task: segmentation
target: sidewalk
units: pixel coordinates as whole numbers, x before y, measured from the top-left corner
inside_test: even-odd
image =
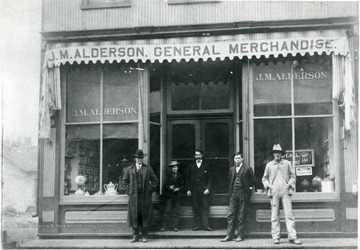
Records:
[[[290,243],[285,239],[281,239],[281,243],[278,245],[274,245],[271,239],[257,238],[248,239],[242,242],[220,242],[221,238],[213,238],[152,238],[146,243],[141,242],[131,243],[129,238],[124,239],[45,239],[28,241],[17,245],[18,248],[29,249],[131,249],[213,249],[294,249],[357,249],[357,238],[306,238],[302,239],[302,245],[295,245]]]

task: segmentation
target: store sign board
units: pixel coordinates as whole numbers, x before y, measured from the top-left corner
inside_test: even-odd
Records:
[[[311,176],[312,174],[312,167],[296,167],[296,176]]]
[[[191,59],[197,61],[200,59],[214,59],[219,58],[223,60],[227,57],[230,59],[237,57],[241,58],[254,56],[258,58],[262,56],[268,57],[272,55],[276,57],[280,55],[296,54],[315,53],[325,53],[329,54],[333,52],[337,54],[345,54],[348,52],[346,38],[342,37],[308,37],[300,38],[267,39],[261,40],[239,41],[205,42],[201,43],[153,44],[113,44],[108,44],[104,45],[90,44],[86,46],[75,46],[50,49],[46,51],[45,60],[47,67],[51,67],[66,63],[81,62],[94,62],[99,61],[103,63],[107,60],[111,62],[115,61],[119,62],[123,60],[127,62],[131,60],[145,62],[149,60],[153,62],[157,60],[161,62],[165,60],[169,61],[174,60],[179,61],[183,59],[187,61]]]
[[[314,157],[314,150],[312,149],[304,149],[302,150],[295,150],[295,166],[298,167],[313,167],[315,166]],[[286,150],[286,153],[283,158],[291,162],[293,161],[293,152],[290,150]]]

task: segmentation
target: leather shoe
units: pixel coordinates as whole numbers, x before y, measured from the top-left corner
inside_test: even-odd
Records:
[[[293,240],[289,240],[290,242],[296,245],[300,245],[303,243],[298,239],[297,238]]]
[[[235,241],[238,242],[244,241],[243,240],[243,238],[239,236],[238,236]]]
[[[222,242],[233,241],[233,239],[231,237],[227,236],[225,238],[220,241]]]
[[[132,243],[140,241],[139,240],[139,238],[137,237],[133,237],[133,239],[129,242]]]
[[[207,231],[213,231],[213,229],[209,227],[205,227],[204,230]]]
[[[196,227],[191,230],[196,231],[202,230],[201,229],[201,228],[197,226],[198,227]]]
[[[179,228],[175,227],[174,226],[173,231],[177,232],[179,230],[177,229]]]
[[[145,243],[148,241],[147,238],[142,237],[142,242]]]
[[[278,239],[274,239],[273,242],[275,244],[280,244],[280,240]]]

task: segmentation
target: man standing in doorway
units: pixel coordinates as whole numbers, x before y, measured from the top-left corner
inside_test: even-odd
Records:
[[[134,155],[135,163],[126,169],[122,182],[122,186],[126,191],[129,196],[127,221],[129,226],[133,228],[133,236],[132,243],[139,241],[141,231],[142,242],[147,242],[148,234],[148,228],[155,224],[155,220],[152,199],[152,193],[155,191],[158,184],[158,180],[152,168],[143,163],[143,158],[146,156],[141,149],[137,149]]]
[[[275,144],[270,152],[274,157],[274,159],[266,165],[262,181],[264,186],[267,191],[268,195],[271,199],[271,231],[274,244],[280,244],[280,213],[279,204],[281,199],[285,216],[288,238],[293,244],[300,245],[301,241],[297,237],[295,227],[295,220],[292,213],[292,205],[290,196],[292,195],[295,189],[296,179],[294,169],[289,161],[282,158],[285,152],[281,147],[280,144]]]
[[[209,227],[209,200],[212,177],[212,172],[211,168],[207,163],[203,161],[203,155],[202,151],[197,149],[195,152],[195,162],[191,163],[188,167],[186,172],[186,176],[185,185],[186,183],[187,196],[192,197],[193,210],[195,219],[196,226],[193,229],[193,231],[201,230],[202,229],[208,231],[213,231],[213,229]]]
[[[239,151],[234,156],[234,163],[236,164],[229,169],[229,206],[227,218],[228,222],[227,235],[221,242],[232,241],[234,238],[236,219],[238,223],[238,236],[235,241],[240,242],[244,240],[245,236],[245,230],[247,222],[247,216],[249,211],[250,203],[250,199],[252,188],[256,184],[256,179],[252,168],[244,165],[242,155]]]

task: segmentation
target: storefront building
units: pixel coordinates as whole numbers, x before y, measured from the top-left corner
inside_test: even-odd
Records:
[[[39,236],[46,237],[98,235],[109,236],[128,234],[130,230],[126,224],[128,198],[121,186],[121,181],[124,171],[132,162],[132,155],[138,147],[149,155],[144,159],[154,170],[161,183],[153,196],[157,219],[162,218],[163,187],[168,169],[166,164],[172,160],[181,161],[180,172],[193,160],[195,149],[201,149],[214,172],[210,214],[212,227],[223,230],[226,226],[228,169],[233,163],[233,153],[243,151],[245,163],[253,167],[258,181],[253,190],[249,228],[249,234],[268,234],[270,230],[270,204],[261,182],[266,163],[271,160],[270,151],[274,143],[280,143],[287,153],[285,157],[295,165],[297,179],[296,192],[293,197],[293,207],[298,233],[315,235],[330,234],[338,235],[355,234],[357,230],[357,210],[358,160],[357,156],[358,58],[358,2],[293,2],[198,0],[117,0],[111,1],[89,0],[43,0],[43,62],[40,123]],[[192,209],[190,201],[185,195],[181,202],[180,229],[190,228],[192,224]],[[118,195],[108,195],[109,183],[114,183]],[[82,185],[76,180],[76,176],[84,176],[86,180]]]

